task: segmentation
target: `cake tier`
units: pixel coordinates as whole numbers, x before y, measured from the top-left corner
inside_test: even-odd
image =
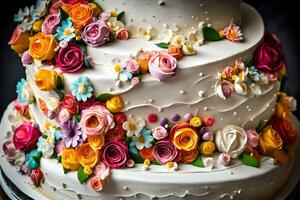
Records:
[[[13,180],[17,187],[32,198],[43,200],[54,199],[62,199],[66,200],[77,199],[88,199],[92,200],[101,198],[106,200],[123,199],[180,199],[183,197],[187,199],[253,199],[271,199],[283,185],[286,181],[292,168],[294,160],[294,156],[289,157],[291,158],[283,166],[273,165],[273,159],[265,157],[261,158],[261,164],[260,168],[255,168],[241,165],[239,160],[233,160],[231,167],[222,167],[218,166],[212,170],[181,164],[178,172],[167,172],[163,166],[152,165],[149,171],[144,171],[141,164],[132,169],[112,170],[112,175],[104,189],[99,193],[90,189],[87,184],[81,184],[78,182],[76,172],[71,172],[64,174],[61,165],[55,160],[41,159],[41,169],[45,175],[45,182],[38,188],[31,186],[28,177],[19,174],[7,161],[2,155],[0,161],[4,174],[11,180]],[[0,145],[2,146],[12,125],[8,120],[14,113],[12,105],[9,105],[1,121],[1,132]],[[294,120],[294,124],[299,130],[299,123]],[[0,152],[3,155],[3,151],[1,147]]]
[[[200,22],[205,22],[212,25],[212,26],[217,29],[223,28],[231,22],[240,22],[240,13],[241,15],[240,6],[241,0],[230,0],[226,1],[218,0],[189,0],[188,5],[185,0],[142,0],[144,1],[136,0],[127,0],[123,1],[117,0],[96,0],[96,2],[106,11],[116,10],[120,12],[125,11],[125,24],[128,26],[132,36],[137,36],[138,30],[141,28],[147,28],[151,25],[154,38],[158,38],[164,34],[162,30],[166,29],[170,29],[176,32],[176,34],[181,34],[185,35],[197,29]]]
[[[164,117],[169,118],[176,113],[182,116],[187,113],[193,113],[198,109],[200,116],[213,115],[217,121],[211,129],[213,131],[220,129],[229,124],[234,124],[242,126],[246,128],[254,128],[262,120],[268,120],[272,114],[276,99],[275,95],[279,88],[280,82],[271,83],[267,85],[261,86],[262,91],[262,95],[258,97],[254,95],[249,90],[248,95],[244,96],[235,93],[232,97],[225,100],[216,95],[215,85],[217,81],[217,74],[229,65],[233,65],[236,59],[240,58],[246,60],[251,57],[264,35],[264,27],[263,22],[259,14],[251,7],[242,3],[242,13],[244,35],[246,39],[243,43],[233,43],[225,40],[217,42],[210,42],[196,49],[198,54],[189,57],[185,57],[178,62],[179,68],[175,76],[163,82],[159,81],[149,74],[142,77],[141,84],[134,86],[129,82],[119,82],[114,79],[112,60],[118,60],[123,61],[127,59],[139,49],[142,48],[146,50],[161,50],[152,42],[145,41],[140,39],[131,39],[127,41],[117,41],[107,44],[107,46],[96,48],[88,47],[88,54],[92,59],[94,63],[94,68],[80,73],[72,74],[65,73],[64,75],[66,92],[70,92],[70,86],[78,77],[83,75],[89,78],[94,87],[94,95],[108,92],[112,94],[120,94],[125,103],[123,111],[127,114],[146,119],[149,113],[157,113],[160,119]],[[46,96],[53,97],[53,94],[48,92],[40,92],[33,83],[34,92],[41,97]],[[36,68],[28,68],[27,71],[29,82],[33,82],[33,76],[36,72]],[[158,123],[148,124],[152,128],[158,125]],[[198,94],[203,92],[203,96]]]

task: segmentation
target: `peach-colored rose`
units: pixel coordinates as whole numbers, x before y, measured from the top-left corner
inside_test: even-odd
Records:
[[[117,31],[117,38],[123,40],[127,40],[129,37],[129,33],[127,29],[123,28],[121,28],[121,29]]]
[[[82,128],[82,130],[87,136],[94,135],[106,134],[107,131],[113,128],[114,128],[115,124],[113,117],[113,115],[104,107],[99,105],[98,107],[97,105],[86,109],[82,111],[81,121],[80,121]]]
[[[183,53],[182,49],[177,46],[173,45],[169,45],[168,50],[168,54],[174,57],[178,60],[182,58],[184,54]]]
[[[93,176],[93,177],[89,179],[89,186],[95,191],[101,191],[103,187],[102,182],[98,176]]]

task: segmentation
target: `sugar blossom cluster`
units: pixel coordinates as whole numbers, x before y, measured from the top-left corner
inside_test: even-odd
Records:
[[[249,59],[245,62],[240,59],[236,60],[234,66],[227,66],[222,72],[218,73],[218,80],[215,87],[216,89],[216,93],[220,98],[226,99],[233,95],[234,91],[235,92],[241,95],[248,95],[249,89],[253,95],[259,96],[262,94],[261,87],[263,85],[280,80],[284,77],[286,72],[284,63],[283,58],[282,48],[280,43],[278,39],[274,36],[270,34],[266,33],[263,41],[254,54],[254,56]]]
[[[39,0],[36,5],[29,8],[20,9],[17,15],[15,15],[15,20],[18,24],[14,31],[9,43],[12,49],[22,57],[23,64],[27,66],[35,62],[42,62],[48,65],[54,65],[56,68],[65,73],[72,73],[77,72],[91,65],[91,61],[85,53],[85,49],[86,45],[94,47],[100,46],[115,39],[120,39],[124,40],[129,38],[129,33],[121,20],[124,11],[121,14],[114,11],[110,12],[104,12],[99,5],[94,2],[87,0],[73,1],[63,0],[57,1]]]

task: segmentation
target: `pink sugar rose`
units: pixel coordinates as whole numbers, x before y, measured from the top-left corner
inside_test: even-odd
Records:
[[[61,140],[57,142],[55,148],[55,153],[59,156],[61,156],[63,151],[66,147],[64,142]]]
[[[126,60],[123,64],[122,62],[122,68],[129,72],[133,74],[135,74],[139,73],[139,66],[137,62],[138,61],[132,60],[134,59],[128,59],[130,60]]]
[[[254,148],[258,146],[259,140],[259,134],[254,130],[248,130],[246,131],[247,135],[247,145],[250,147]]]
[[[45,19],[42,25],[42,32],[46,33],[47,34],[51,34],[55,33],[56,29],[60,23],[60,18],[59,14],[49,14]]]
[[[227,78],[231,78],[232,77],[234,73],[234,69],[232,67],[228,66],[229,67],[226,67],[223,71],[225,74]]]
[[[24,52],[23,53],[21,59],[21,61],[23,65],[24,66],[29,65],[33,63],[33,59],[30,54],[28,50]]]
[[[88,4],[89,0],[61,0],[62,3],[67,6],[71,6],[78,3],[84,4]]]
[[[231,82],[224,80],[223,80],[221,84],[221,88],[224,96],[227,98],[231,96],[232,96],[233,92],[233,86]]]
[[[103,45],[109,41],[110,41],[110,30],[106,23],[103,21],[94,21],[87,25],[84,29],[81,36],[82,36],[82,40],[88,45],[94,47],[95,47]]]
[[[126,164],[129,157],[128,156],[128,148],[126,145],[124,141],[111,141],[107,143],[106,144],[103,148],[102,157],[104,164],[111,168],[122,168],[126,167]]]
[[[59,10],[61,6],[61,2],[60,1],[56,1],[58,2],[53,3],[50,8],[50,13],[53,14],[59,14]]]
[[[41,135],[39,131],[29,122],[24,122],[24,123],[17,127],[17,128],[14,132],[13,138],[13,142],[15,146],[16,149],[18,149],[28,152],[36,147],[36,144],[38,140]]]
[[[131,80],[131,84],[134,86],[138,85],[140,81],[138,77],[133,77]]]
[[[28,105],[24,105],[20,103],[18,99],[15,100],[13,105],[15,110],[20,114],[25,117],[29,117],[29,109]]]
[[[59,123],[63,123],[69,121],[71,119],[71,115],[69,111],[67,111],[69,110],[65,108],[61,108],[58,112],[57,116],[57,120]]]
[[[94,176],[90,178],[88,183],[90,187],[91,188],[95,191],[101,191],[103,188],[103,184],[101,180],[98,176]]]
[[[282,47],[280,42],[276,36],[266,33],[264,37],[264,39],[263,43],[259,46],[254,55],[254,61],[255,67],[261,71],[266,73],[273,74],[281,69],[284,63],[284,59]]]
[[[161,164],[165,164],[168,162],[174,161],[178,154],[178,152],[176,148],[171,142],[164,140],[157,142],[155,146],[154,145],[153,153],[153,157]]]
[[[103,22],[107,22],[110,18],[111,16],[111,12],[102,12],[100,15],[100,20],[105,21]]]
[[[173,56],[163,53],[158,53],[155,55],[150,59],[148,64],[151,75],[160,80],[165,80],[176,74],[175,73],[177,68],[177,60]]]
[[[95,105],[82,111],[82,114],[80,123],[82,127],[82,131],[88,136],[106,134],[107,131],[113,128],[114,128],[115,124],[113,116],[105,107],[99,105]]]
[[[109,167],[105,165],[106,164],[102,162],[96,166],[94,170],[94,175],[98,176],[101,179],[99,180],[104,180],[108,178],[110,175],[110,169]]]
[[[231,158],[229,154],[227,153],[222,153],[219,155],[218,162],[219,164],[223,166],[227,166],[230,162]]]
[[[7,43],[10,45],[16,44],[16,43],[18,40],[20,36],[24,31],[25,33],[25,29],[20,25],[18,25],[14,30],[11,38],[9,42]]]
[[[11,141],[6,141],[3,145],[3,151],[6,158],[9,163],[14,164],[15,160],[15,157],[17,153],[17,151],[14,145]]]
[[[69,44],[67,47],[63,48],[60,49],[58,54],[56,58],[56,67],[57,67],[63,72],[69,73],[73,73],[78,71],[82,69],[83,64],[84,60],[84,56],[80,48],[75,44]]]
[[[156,140],[160,140],[166,138],[168,136],[168,132],[167,131],[164,127],[160,126],[159,126],[155,128],[153,132],[153,136]]]

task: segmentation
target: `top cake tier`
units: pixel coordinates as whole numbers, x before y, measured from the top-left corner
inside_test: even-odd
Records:
[[[139,29],[152,28],[153,32],[153,39],[160,39],[163,35],[165,29],[170,29],[179,34],[187,35],[188,33],[197,29],[200,23],[210,24],[213,28],[218,29],[223,28],[232,22],[239,24],[241,20],[241,0],[187,0],[175,0],[95,0],[104,10],[109,11],[115,10],[119,12],[125,11],[125,19],[126,25],[129,29],[133,37],[134,36],[138,36]]]

